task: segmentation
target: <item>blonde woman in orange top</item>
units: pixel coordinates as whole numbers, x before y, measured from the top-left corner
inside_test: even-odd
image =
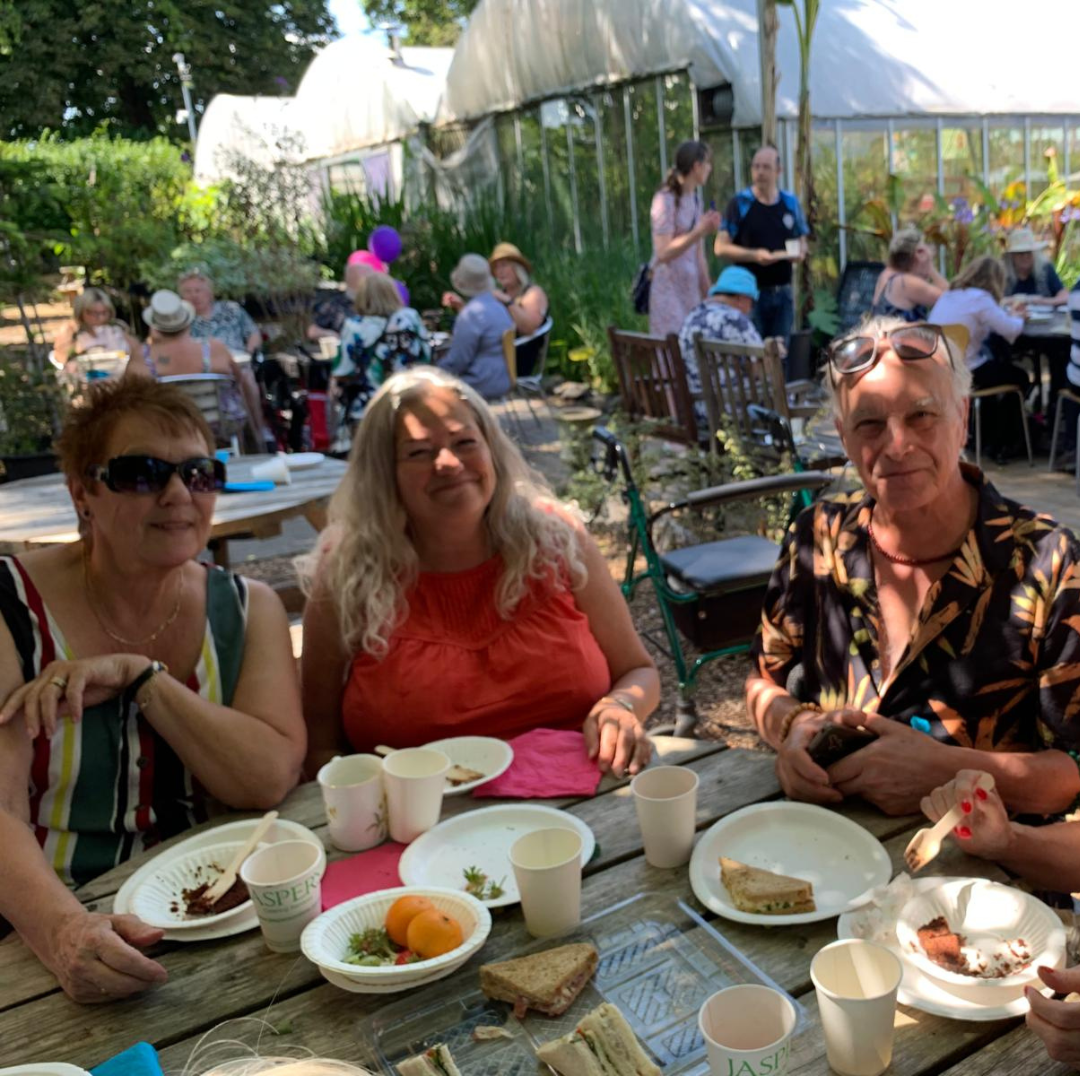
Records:
[[[601,770],[637,773],[652,753],[644,724],[659,702],[659,678],[603,557],[578,518],[556,500],[502,431],[483,399],[463,382],[434,368],[417,367],[390,377],[371,400],[355,438],[347,473],[331,504],[329,526],[302,565],[311,592],[304,619],[303,694],[310,739],[306,768],[311,774],[342,749],[365,750],[381,742],[408,747],[451,735],[490,735],[507,739],[536,727],[581,728]]]

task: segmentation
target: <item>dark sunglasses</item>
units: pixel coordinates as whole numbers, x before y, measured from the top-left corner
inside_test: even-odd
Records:
[[[930,358],[937,352],[939,345],[943,344],[951,366],[953,363],[952,349],[943,328],[935,324],[917,323],[901,326],[879,337],[854,335],[835,342],[828,350],[828,358],[835,372],[842,375],[854,374],[872,367],[878,361],[882,342],[886,342],[899,359],[906,362],[916,361]]]
[[[88,471],[89,478],[103,482],[110,491],[127,494],[142,494],[159,493],[165,489],[174,473],[178,474],[183,484],[191,493],[213,493],[223,489],[227,473],[223,462],[209,456],[193,457],[177,464],[147,455],[124,455],[113,458],[104,466],[92,466]]]

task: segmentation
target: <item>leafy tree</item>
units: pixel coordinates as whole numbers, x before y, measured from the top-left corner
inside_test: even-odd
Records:
[[[372,24],[387,23],[404,25],[408,30],[408,43],[412,45],[441,47],[455,45],[465,22],[480,0],[362,0],[364,10]]]
[[[142,138],[161,133],[179,142],[187,131],[175,123],[175,113],[182,105],[180,78],[171,56],[182,51],[192,71],[194,104],[198,112],[218,92],[249,94],[283,93],[295,88],[316,47],[333,36],[334,25],[324,0],[105,0],[78,5],[65,0],[0,0],[0,138],[37,137],[45,128],[60,131],[66,138],[90,134],[108,120],[114,133]]]

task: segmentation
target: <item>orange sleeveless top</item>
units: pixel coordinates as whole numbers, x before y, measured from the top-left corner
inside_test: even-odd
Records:
[[[501,619],[495,607],[496,589],[504,566],[498,555],[470,570],[457,573],[423,573],[407,596],[409,616],[391,637],[388,655],[381,660],[360,652],[353,659],[342,703],[343,727],[354,750],[363,752],[382,742],[404,748],[455,735],[484,735],[508,739],[537,727],[580,728],[594,703],[611,689],[611,677],[606,659],[570,589],[535,580],[509,620]]]

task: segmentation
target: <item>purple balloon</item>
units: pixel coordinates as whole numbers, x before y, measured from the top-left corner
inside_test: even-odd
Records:
[[[402,243],[399,233],[393,227],[386,225],[379,225],[372,232],[368,241],[368,250],[384,262],[390,264],[400,256],[402,249]]]
[[[408,289],[404,282],[395,279],[395,283],[403,304],[407,307],[410,303],[410,294]]]

